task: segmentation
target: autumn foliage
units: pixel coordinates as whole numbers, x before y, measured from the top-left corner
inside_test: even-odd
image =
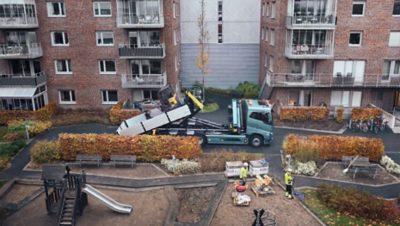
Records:
[[[54,104],[50,104],[36,111],[20,110],[1,110],[0,113],[0,125],[4,125],[8,124],[9,121],[16,120],[35,120],[46,121],[51,120],[51,119],[54,114],[56,109],[56,105]]]
[[[290,121],[295,122],[312,120],[310,121],[324,121],[328,119],[329,110],[325,107],[282,107],[280,113],[280,120],[285,121]]]
[[[122,102],[119,102],[111,108],[109,112],[109,117],[111,124],[115,125],[119,124],[123,121],[130,118],[135,116],[141,114],[141,111],[137,109],[123,109],[123,105]]]
[[[119,154],[123,155],[127,154],[136,155],[138,160],[147,161],[158,161],[164,158],[171,158],[173,154],[177,159],[192,159],[200,156],[201,150],[199,143],[196,137],[166,136],[159,136],[143,135],[131,137],[106,134],[60,134],[59,139],[61,155],[64,160],[69,161],[75,160],[77,154],[100,154],[104,160],[109,160],[111,154]]]
[[[378,162],[384,153],[384,145],[381,139],[377,138],[371,138],[351,136],[321,136],[315,135],[306,137],[293,134],[290,134],[284,138],[283,147],[282,147],[285,153],[295,156],[315,156],[320,159],[327,160],[341,160],[342,156],[354,156],[358,155],[368,157],[371,161]],[[308,159],[312,161],[316,159]]]
[[[336,122],[338,123],[342,123],[344,119],[344,108],[342,107],[338,107],[336,110]]]
[[[370,119],[371,118],[375,118],[381,115],[382,113],[381,109],[370,107],[366,108],[353,108],[352,110],[351,119],[354,120],[366,121]]]

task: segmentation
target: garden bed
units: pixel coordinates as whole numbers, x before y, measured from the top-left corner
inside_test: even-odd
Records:
[[[330,119],[326,121],[304,121],[300,122],[282,121],[277,117],[274,117],[274,126],[281,127],[287,127],[296,128],[307,129],[320,130],[335,131],[339,131],[345,127],[347,123],[337,123],[334,119]]]
[[[376,185],[391,183],[398,182],[398,179],[390,174],[383,168],[379,165],[375,164],[378,168],[378,173],[375,179],[366,174],[362,172],[357,173],[355,178],[353,180],[353,173],[349,171],[347,174],[342,173],[344,168],[341,163],[335,162],[326,162],[319,172],[316,176],[320,178],[335,180],[345,181],[357,183]]]

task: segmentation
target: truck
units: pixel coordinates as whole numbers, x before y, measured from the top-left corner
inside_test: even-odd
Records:
[[[155,108],[123,121],[117,130],[118,135],[133,136],[143,134],[178,135],[179,136],[197,136],[201,145],[210,144],[224,144],[237,145],[248,144],[254,147],[258,147],[270,144],[273,139],[273,128],[272,109],[269,105],[254,99],[232,99],[230,110],[229,124],[223,124],[207,120],[194,117],[197,113],[203,109],[204,105],[189,89],[185,91],[183,100],[179,101],[171,87],[167,86],[160,89],[158,93],[159,99],[161,103],[160,108]]]

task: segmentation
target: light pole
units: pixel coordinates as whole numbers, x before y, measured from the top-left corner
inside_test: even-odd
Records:
[[[29,142],[29,130],[30,126],[29,125],[25,125],[25,132],[26,138]]]

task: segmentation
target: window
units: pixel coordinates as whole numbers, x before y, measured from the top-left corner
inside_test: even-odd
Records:
[[[97,46],[113,46],[114,42],[113,37],[113,32],[111,31],[97,31],[96,34]]]
[[[178,71],[178,63],[176,55],[174,58],[175,71]]]
[[[335,106],[354,107],[360,107],[361,105],[362,92],[360,91],[332,91],[331,94],[331,106]]]
[[[218,24],[218,43],[223,43],[223,29],[222,24]]]
[[[389,79],[390,76],[400,76],[400,60],[385,60],[384,62],[383,73],[383,77],[387,79]]]
[[[352,16],[364,16],[365,8],[365,0],[353,0],[352,11]]]
[[[105,104],[114,104],[118,102],[118,94],[117,90],[104,90],[100,91],[102,92],[102,103]]]
[[[349,46],[361,46],[362,38],[362,32],[350,32],[349,39]]]
[[[398,16],[400,16],[400,0],[394,0],[393,13],[393,15]]]
[[[111,6],[111,2],[103,1],[95,1],[94,3],[93,1],[93,6],[94,16],[97,17],[111,17],[112,13]]]
[[[222,21],[223,12],[223,8],[222,1],[218,1],[218,21],[222,22],[220,21]]]
[[[174,45],[177,45],[177,41],[176,30],[174,30],[173,33],[173,37]]]
[[[270,12],[270,5],[268,1],[266,7],[266,13],[265,11],[266,17],[269,17],[270,15],[269,16]]]
[[[266,5],[264,2],[262,5],[261,11],[262,9],[262,16],[265,17],[266,15]]]
[[[392,47],[400,47],[400,31],[396,31],[394,32],[390,32],[389,41],[389,46]]]
[[[268,113],[254,112],[252,112],[249,117],[253,119],[254,119],[264,122],[262,123],[270,124],[270,118]]]
[[[276,2],[272,2],[271,14],[271,18],[276,18]]]
[[[261,40],[264,40],[265,34],[265,28],[262,28],[261,31]]]
[[[266,28],[265,33],[265,42],[268,42],[269,38],[269,34],[270,36],[269,31],[269,30],[270,29]]]
[[[274,70],[274,60],[273,56],[270,56],[269,59],[269,71],[273,72]]]
[[[158,100],[158,91],[156,90],[143,90],[143,98],[146,99]]]
[[[351,61],[338,60],[334,61],[334,70],[333,68],[334,73],[334,77],[338,77],[339,78],[338,82],[343,82],[343,81],[347,82],[351,81],[358,82],[362,82],[364,79],[365,66],[366,62],[364,61]]]
[[[75,94],[74,90],[60,90],[59,93],[59,100],[60,104],[74,104],[76,103]]]
[[[265,53],[264,66],[267,67],[268,67],[268,55],[269,54]]]
[[[72,74],[71,60],[67,59],[63,59],[61,60],[55,60],[56,75],[57,74]]]
[[[99,60],[99,64],[100,74],[114,74],[116,73],[116,69],[115,62],[114,60]]]
[[[53,31],[55,32],[51,32],[51,38],[53,47],[54,46],[69,46],[69,42],[68,35],[66,32],[60,31]]]
[[[275,29],[271,29],[270,32],[270,39],[269,42],[270,40],[270,45],[273,46],[275,45]]]
[[[176,4],[177,3],[173,2],[173,18],[176,18]]]
[[[65,17],[65,13],[64,2],[47,2],[47,6],[48,16],[51,17]]]

